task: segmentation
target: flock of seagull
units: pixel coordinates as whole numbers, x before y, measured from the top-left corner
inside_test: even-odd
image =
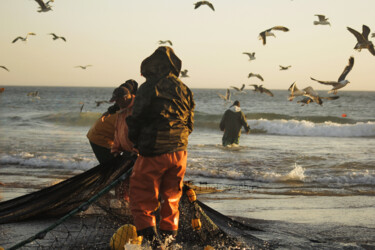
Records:
[[[304,98],[296,102],[305,105],[314,102],[320,105],[323,103],[322,99],[331,100],[339,99],[339,96],[335,96],[321,97],[311,86],[301,89],[301,90],[297,88],[296,81],[289,88],[290,93],[288,100],[292,101],[296,96],[301,96]],[[360,52],[363,49],[367,49],[371,54],[375,56],[375,51],[373,43],[369,39],[370,33],[370,29],[367,25],[362,25],[362,33],[359,32],[348,26],[347,30],[354,35],[357,41],[353,49]],[[350,57],[349,62],[340,76],[337,81],[323,81],[310,77],[312,80],[324,85],[331,85],[332,89],[327,93],[337,94],[338,90],[346,86],[350,82],[345,78],[352,69],[354,65],[354,57]],[[274,26],[259,33],[259,40],[262,40],[262,44],[266,45],[267,41],[266,38],[271,36],[276,37],[273,31],[279,31],[288,32],[289,28],[282,26]],[[43,0],[35,0],[39,6],[38,12],[46,12],[52,10],[51,2],[55,0],[49,0],[45,4]],[[273,97],[273,93],[262,85],[251,84],[249,85],[254,87],[253,91],[266,94]],[[328,18],[325,15],[317,14],[318,20],[313,22],[314,25],[331,25]],[[194,4],[194,10],[204,5],[215,11],[213,4],[208,1],[199,1]],[[25,37],[19,36],[14,39],[11,43],[15,43],[20,40],[26,42],[30,36],[35,36],[36,34],[32,32],[28,32]],[[224,95],[218,93],[219,97],[226,101],[230,101],[231,93],[229,87]],[[249,57],[249,61],[256,61],[255,52],[242,52]],[[245,83],[241,87],[229,86],[239,93],[245,93]],[[57,40],[60,39],[66,42],[66,38],[62,36],[59,36],[54,33],[50,33],[47,35],[51,35],[53,40]],[[264,78],[259,74],[253,73],[249,73],[248,78],[255,77],[264,82]],[[161,45],[166,44],[173,46],[172,40],[159,40],[157,43]],[[181,77],[189,77],[187,69],[181,71]],[[93,65],[79,65],[74,68],[80,68],[84,70]],[[288,70],[292,65],[285,66],[279,65],[281,71]],[[9,70],[6,66],[0,65],[1,68],[9,72]],[[106,101],[96,101],[97,105],[98,106]],[[375,33],[371,33],[371,38],[375,38]]]

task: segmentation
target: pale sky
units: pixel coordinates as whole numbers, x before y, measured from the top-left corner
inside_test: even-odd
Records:
[[[172,48],[182,61],[182,69],[188,69],[189,78],[182,79],[190,88],[224,88],[252,84],[261,84],[270,89],[286,89],[296,80],[299,88],[311,86],[315,89],[328,90],[332,88],[310,80],[310,76],[320,80],[337,80],[346,65],[350,56],[354,56],[355,60],[354,67],[347,77],[350,82],[343,90],[366,90],[375,91],[375,56],[371,55],[367,49],[358,52],[353,49],[357,39],[345,28],[348,26],[361,32],[363,23],[371,28],[371,33],[375,33],[375,0],[210,0],[216,11],[204,6],[194,10],[194,0],[58,0],[52,3],[53,11],[38,13],[38,4],[32,0],[0,0],[0,65],[6,66],[11,72],[0,69],[0,86],[8,85],[116,87],[128,79],[134,79],[141,84],[145,80],[140,74],[140,63],[157,48],[159,40],[171,40],[173,44]],[[288,27],[290,32],[274,31],[276,37],[267,37],[267,43],[264,47],[258,37],[260,32],[277,25]],[[314,14],[322,14],[329,18],[332,26],[312,25],[318,19]],[[29,32],[34,32],[37,36],[31,36],[27,42],[18,41],[12,45],[12,40],[18,36],[24,36]],[[250,72],[261,74],[266,81],[262,82],[255,78],[246,78]],[[60,40],[53,41],[51,36],[47,34],[52,32],[65,37],[67,42]],[[255,52],[256,60],[250,62],[244,52]],[[279,71],[279,65],[293,65],[288,71]],[[94,65],[86,70],[82,70],[74,66],[89,64]]]

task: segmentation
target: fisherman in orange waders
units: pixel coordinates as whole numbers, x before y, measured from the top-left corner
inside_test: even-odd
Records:
[[[134,144],[135,149],[139,151],[139,155],[133,169],[130,181],[130,205],[138,235],[142,235],[144,239],[148,241],[153,249],[160,249],[162,244],[160,236],[164,238],[177,235],[179,216],[179,201],[182,195],[183,180],[186,170],[188,137],[193,129],[194,103],[192,91],[178,79],[181,68],[181,61],[170,47],[161,46],[150,56],[141,63],[141,74],[147,79],[138,90],[134,103],[132,115],[127,120],[129,131],[129,138]],[[160,211],[159,235],[156,225],[156,219],[154,213],[159,207],[159,194],[161,198]]]

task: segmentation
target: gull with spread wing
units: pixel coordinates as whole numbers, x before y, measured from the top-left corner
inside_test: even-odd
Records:
[[[189,70],[185,69],[180,71],[181,75],[180,77],[182,78],[187,77],[189,77],[189,75],[187,75],[188,71]]]
[[[58,36],[54,33],[50,33],[48,34],[53,36],[53,40],[61,39],[61,41],[62,39],[65,43],[66,41],[65,37],[59,36]]]
[[[325,85],[331,85],[334,87],[327,93],[332,93],[337,94],[338,89],[340,89],[344,87],[349,83],[350,83],[349,81],[345,79],[346,77],[353,67],[354,63],[354,57],[351,57],[350,56],[348,65],[344,68],[344,70],[338,79],[338,81],[323,81],[317,80],[311,77],[310,76],[311,80],[313,80]]]
[[[248,78],[255,77],[256,77],[262,81],[264,81],[263,77],[259,74],[251,73],[249,73]]]
[[[361,49],[368,49],[371,54],[375,56],[375,51],[374,46],[372,42],[368,40],[368,37],[370,33],[370,29],[368,26],[364,25],[362,27],[362,34],[355,30],[349,27],[346,28],[356,37],[357,41],[357,43],[354,48],[356,50],[361,51]]]
[[[255,52],[251,53],[247,52],[243,52],[243,54],[245,54],[249,56],[249,61],[255,60],[256,59],[255,56]]]
[[[326,15],[322,15],[316,14],[318,15],[314,15],[317,16],[319,19],[319,21],[314,21],[313,24],[316,25],[327,25],[331,26],[330,22],[327,20],[329,19],[324,16]]]
[[[264,31],[259,34],[259,40],[262,40],[263,41],[263,45],[267,44],[266,43],[266,38],[267,36],[271,36],[276,37],[274,33],[270,31],[274,30],[278,30],[286,32],[290,31],[289,30],[287,27],[281,26],[275,26],[271,28]]]
[[[274,96],[272,92],[266,88],[262,87],[264,86],[262,85],[261,85],[252,84],[248,86],[253,86],[254,88],[254,90],[252,91],[257,92],[264,93],[272,97]]]
[[[288,70],[291,66],[292,65],[286,66],[279,65],[281,71],[282,70]]]
[[[213,4],[208,1],[199,1],[194,4],[195,6],[194,10],[195,9],[196,9],[203,5],[207,5],[209,7],[214,11],[215,11]]]
[[[230,89],[227,89],[226,91],[226,95],[225,96],[219,93],[218,94],[219,97],[225,101],[230,101],[230,98],[231,94]]]
[[[301,90],[297,88],[296,82],[294,82],[289,88],[290,94],[288,98],[289,101],[291,101],[297,96],[305,96],[311,98],[312,100],[320,105],[322,104],[322,101],[317,92],[310,86],[307,87]]]
[[[27,33],[26,37],[23,37],[19,36],[12,41],[12,43],[14,43],[18,41],[19,40],[21,40],[25,42],[28,40],[29,35],[36,35],[36,34],[32,32],[28,32],[30,33]]]

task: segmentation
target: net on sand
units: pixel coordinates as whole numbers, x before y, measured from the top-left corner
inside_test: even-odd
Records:
[[[110,239],[120,226],[133,223],[128,203],[115,192],[129,176],[135,158],[120,158],[105,166],[99,166],[46,189],[8,201],[0,203],[0,245],[6,249],[109,249]],[[221,214],[198,201],[191,202],[186,194],[187,186],[185,186],[183,195],[180,202],[180,215],[179,230],[174,246],[178,249],[201,249],[208,244],[216,249],[268,249],[267,243],[255,238],[247,241],[241,238],[241,231],[252,229]],[[192,221],[199,218],[202,227],[198,230],[193,228]],[[219,221],[221,228],[216,225]],[[230,230],[221,229],[226,228]]]

